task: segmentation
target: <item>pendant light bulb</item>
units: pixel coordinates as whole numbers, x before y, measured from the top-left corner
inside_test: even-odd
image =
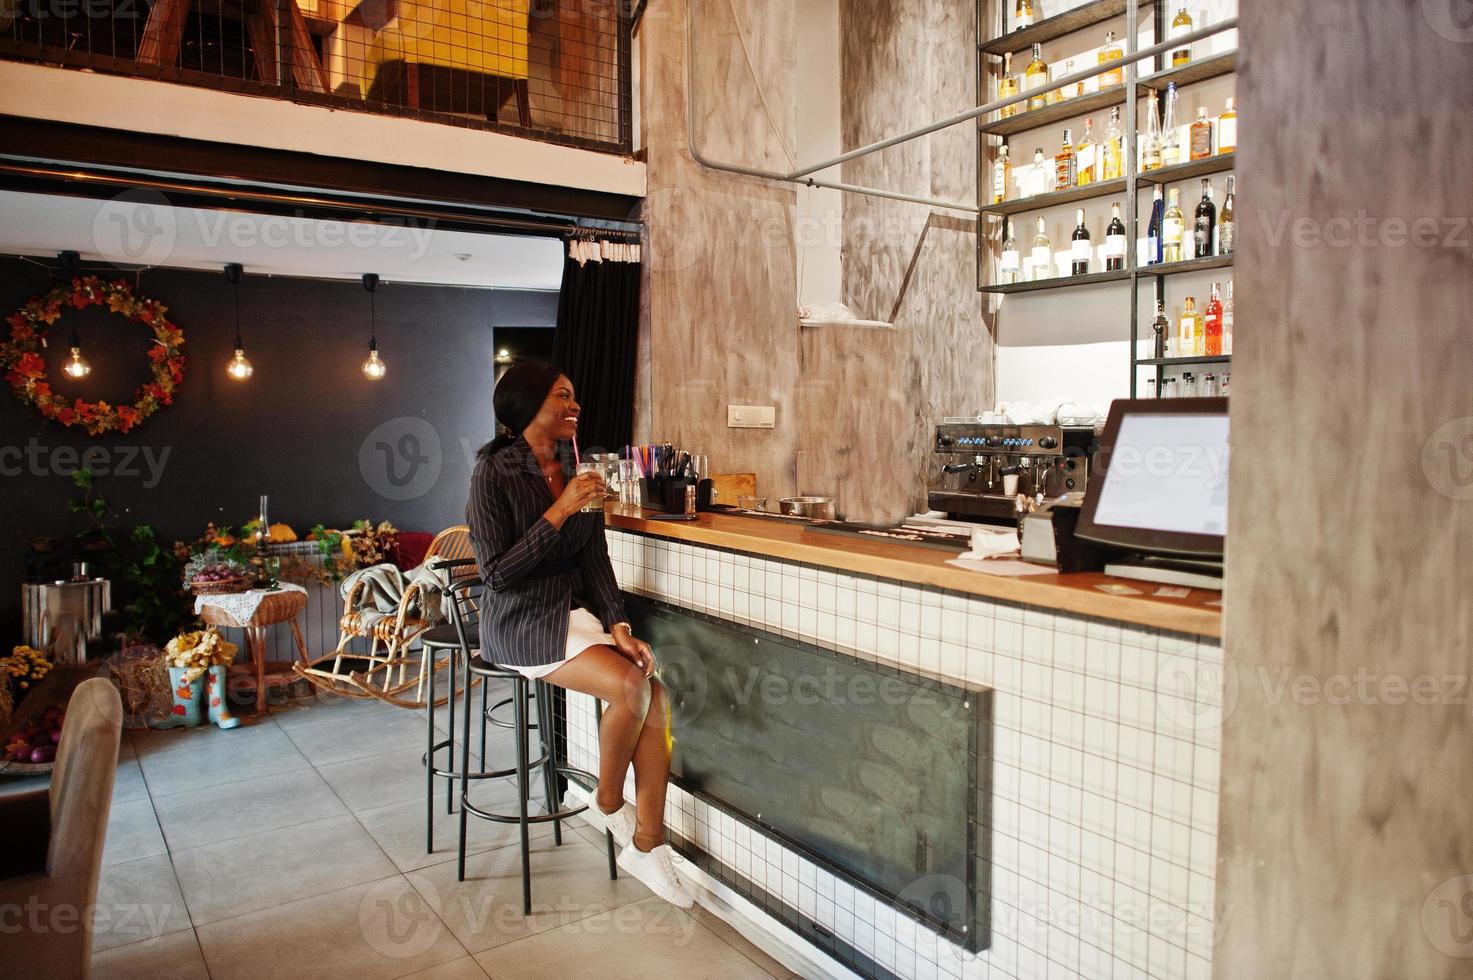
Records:
[[[362,371],[366,378],[375,381],[382,379],[386,373],[386,364],[381,358],[376,346],[376,342],[370,342],[369,357],[362,363]]]
[[[226,279],[232,284],[235,310],[235,338],[233,355],[225,371],[229,377],[237,381],[245,381],[253,375],[253,367],[245,355],[240,330],[239,284],[244,267],[237,263],[230,263],[223,266]]]
[[[249,379],[253,373],[253,367],[247,358],[242,347],[236,346],[233,356],[227,367],[227,373],[233,380],[242,381]]]
[[[380,278],[376,274],[368,273],[362,277],[363,286],[370,296],[370,334],[369,355],[360,368],[367,379],[373,381],[381,380],[386,375],[386,365],[379,355],[376,341],[374,295]]]
[[[79,380],[89,375],[91,371],[90,365],[81,355],[80,339],[74,323],[69,340],[70,355],[62,370],[65,375],[74,380]],[[69,288],[75,288],[77,280],[80,276],[80,255],[74,251],[63,251],[58,254],[64,284]],[[72,315],[68,308],[70,303],[63,307],[63,317],[70,319]]]
[[[62,371],[73,379],[79,380],[90,374],[91,368],[87,361],[82,357],[79,344],[70,347],[70,355]]]

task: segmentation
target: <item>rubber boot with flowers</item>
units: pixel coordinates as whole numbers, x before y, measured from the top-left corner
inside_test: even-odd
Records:
[[[197,726],[201,723],[200,698],[203,686],[202,676],[197,674],[192,680],[187,677],[193,671],[183,667],[168,667],[172,703],[171,712],[162,718],[148,720],[149,727],[161,730]]]
[[[226,700],[228,667],[220,665],[211,665],[204,677],[204,697],[208,710],[208,719],[222,730],[232,729],[241,725],[241,720],[229,712]]]

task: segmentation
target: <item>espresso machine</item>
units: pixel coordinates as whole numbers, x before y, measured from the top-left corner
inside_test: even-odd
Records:
[[[1095,444],[1094,428],[1050,425],[1009,425],[981,422],[973,418],[948,418],[936,427],[933,449],[940,464],[927,489],[928,508],[958,520],[1013,524],[1017,519],[1016,496],[1055,498],[1070,493],[1082,493],[1086,488],[1089,458]]]

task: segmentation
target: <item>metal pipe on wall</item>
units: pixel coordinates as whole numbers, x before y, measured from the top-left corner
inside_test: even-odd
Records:
[[[687,142],[692,159],[706,169],[781,182],[794,183],[950,209],[972,214],[980,213],[978,207],[961,203],[921,197],[861,186],[814,179],[811,175],[860,157],[978,118],[996,110],[1026,101],[1031,94],[1026,92],[993,101],[942,120],[849,151],[836,157],[786,173],[712,161],[701,152],[695,134],[695,92],[693,66],[695,10],[698,4],[692,3],[688,9],[686,28],[687,54],[686,65]],[[1213,36],[1238,27],[1238,18],[1229,19],[1167,40],[1124,56],[1124,64],[1132,67],[1138,62],[1176,47]],[[1052,79],[1049,88],[1056,88],[1097,76],[1100,72],[1098,65]]]

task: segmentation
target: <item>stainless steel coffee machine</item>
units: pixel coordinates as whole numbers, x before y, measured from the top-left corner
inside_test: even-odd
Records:
[[[947,419],[937,426],[933,448],[940,464],[928,487],[928,507],[956,519],[1008,523],[1016,521],[1016,497],[1020,494],[1032,497],[1040,493],[1047,499],[1086,490],[1088,462],[1095,438],[1093,428],[1043,425],[1001,425],[970,419]]]

